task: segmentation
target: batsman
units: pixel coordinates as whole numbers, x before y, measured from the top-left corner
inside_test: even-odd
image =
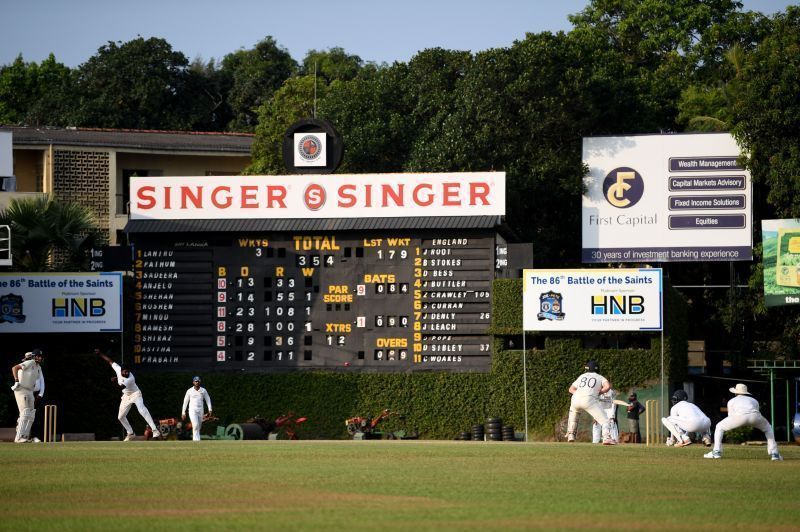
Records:
[[[600,394],[606,394],[611,388],[609,381],[599,374],[599,365],[595,360],[589,360],[585,366],[585,372],[576,379],[568,390],[572,394],[567,431],[567,442],[574,442],[576,438],[578,415],[580,411],[588,412],[602,428],[603,445],[615,445],[614,441],[610,435],[610,423],[599,397]]]

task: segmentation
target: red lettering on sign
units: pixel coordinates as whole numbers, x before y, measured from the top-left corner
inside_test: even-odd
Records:
[[[487,197],[490,191],[488,183],[482,182],[470,182],[470,205],[476,205],[479,198],[482,205],[487,206],[489,205],[489,201]]]
[[[258,208],[257,196],[256,195],[257,190],[258,186],[241,186],[241,208]]]
[[[155,191],[155,186],[145,186],[137,189],[137,208],[145,210],[151,209],[155,207],[156,201],[155,197],[152,195]]]
[[[413,190],[412,195],[414,203],[420,206],[430,206],[433,202],[433,189],[432,185],[428,184],[418,184]],[[423,200],[421,193],[422,189],[427,190],[427,194]]]
[[[353,207],[356,203],[357,199],[353,193],[356,189],[355,185],[347,184],[339,187],[338,191],[338,195],[340,199],[338,201],[338,206],[344,208],[349,208]]]
[[[287,192],[286,188],[282,186],[267,186],[267,208],[275,208],[276,203],[279,208],[285,209],[286,207],[285,200]]]
[[[194,205],[195,208],[200,209],[202,208],[202,196],[203,186],[197,186],[194,195],[190,187],[180,187],[181,195],[181,204],[180,209],[187,209],[187,203],[190,202]]]
[[[396,192],[393,188],[391,184],[382,184],[382,191],[383,195],[382,198],[382,207],[389,207],[388,199],[391,197],[395,204],[395,206],[404,206],[403,194],[404,186],[403,184],[398,184]]]
[[[459,183],[443,183],[443,193],[442,206],[460,206],[461,202],[459,198]]]
[[[211,203],[217,208],[221,209],[225,209],[230,207],[232,203],[232,197],[230,193],[230,187],[224,186],[220,186],[213,189],[211,195]],[[219,196],[221,192],[225,192],[225,194],[222,201],[219,201]]]

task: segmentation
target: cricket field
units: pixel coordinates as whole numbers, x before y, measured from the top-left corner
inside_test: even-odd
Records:
[[[642,445],[597,446],[585,443],[504,443],[417,441],[263,441],[143,442],[0,444],[3,474],[0,483],[0,530],[240,530],[244,529],[333,530],[488,530],[524,529],[573,530],[690,530],[695,529],[800,530],[800,446],[781,445],[784,462],[770,462],[765,447],[726,445],[722,460],[704,459],[705,446],[647,448]]]

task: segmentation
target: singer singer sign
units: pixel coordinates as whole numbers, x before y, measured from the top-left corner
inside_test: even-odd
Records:
[[[348,218],[434,216],[497,216],[505,214],[505,174],[501,172],[472,173],[320,175],[295,176],[175,177],[131,177],[131,219],[249,219],[272,218]]]

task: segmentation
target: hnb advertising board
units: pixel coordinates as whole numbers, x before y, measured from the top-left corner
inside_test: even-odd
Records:
[[[554,270],[523,270],[523,329],[530,331],[655,331],[662,329],[662,269],[647,268],[643,269],[576,269]]]
[[[0,333],[60,333],[83,332],[121,332],[122,284],[121,272],[102,273],[18,273],[0,274]]]
[[[762,220],[763,268],[765,302],[766,306],[800,305],[800,219],[782,219],[780,220]]]
[[[582,262],[587,263],[646,262],[740,261],[752,259],[752,205],[750,175],[739,163],[740,150],[732,136],[723,134],[658,135],[583,138],[583,161],[589,167],[582,207]]]

